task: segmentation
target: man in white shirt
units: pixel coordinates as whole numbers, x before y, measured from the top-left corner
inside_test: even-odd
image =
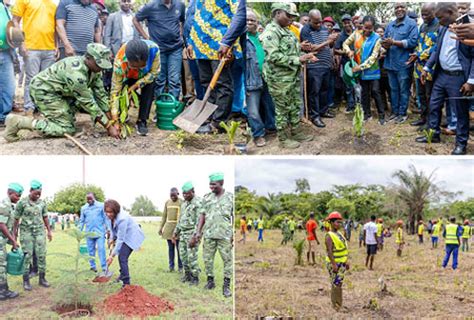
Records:
[[[363,228],[364,230],[364,244],[367,248],[366,267],[369,267],[369,270],[373,270],[373,264],[375,255],[377,251],[377,241],[376,239],[377,227],[375,223],[376,218],[375,214],[371,216],[371,221],[365,224]],[[370,260],[370,264],[369,266],[369,262]]]
[[[139,38],[139,35],[135,28],[133,24],[133,19],[134,15],[131,9],[132,5],[132,0],[120,0],[120,10],[110,15],[108,19],[105,27],[104,38],[104,44],[111,49],[113,55],[115,56],[118,51],[123,44],[131,40]]]

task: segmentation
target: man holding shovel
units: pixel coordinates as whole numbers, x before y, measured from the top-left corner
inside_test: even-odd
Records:
[[[23,188],[19,183],[10,183],[8,186],[7,197],[0,204],[0,301],[8,299],[12,299],[18,297],[18,293],[9,290],[7,279],[7,274],[6,270],[7,262],[7,253],[6,244],[8,243],[12,244],[12,249],[17,249],[19,246],[15,239],[12,228],[14,219],[14,205],[20,200]]]
[[[76,133],[75,120],[75,114],[80,109],[84,110],[91,115],[92,120],[104,126],[111,137],[119,138],[119,131],[114,127],[109,110],[107,95],[103,85],[101,71],[112,67],[110,60],[110,50],[101,44],[92,43],[87,46],[87,52],[85,56],[77,56],[64,59],[54,64],[34,77],[31,82],[30,89],[30,95],[44,118],[38,119],[12,114],[6,118],[6,128],[4,136],[9,143],[22,139],[20,130],[24,129],[38,131],[47,136],[60,137],[66,134],[72,134]]]
[[[101,265],[102,271],[105,271],[107,266],[106,263],[105,237],[106,233],[110,234],[110,222],[106,217],[103,204],[95,199],[95,193],[89,192],[86,197],[86,203],[81,209],[81,213],[79,225],[79,228],[82,232],[85,226],[86,228],[86,232],[96,233],[95,237],[87,238],[87,245],[90,257],[89,263],[92,271],[97,272],[95,260],[96,248],[97,248],[99,258]]]

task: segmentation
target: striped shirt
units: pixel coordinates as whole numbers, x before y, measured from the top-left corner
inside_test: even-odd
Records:
[[[99,27],[100,25],[98,13],[96,9],[92,4],[85,6],[81,4],[79,0],[61,0],[56,11],[56,20],[65,20],[66,22],[65,26],[67,37],[77,55],[83,55],[87,50],[87,45],[94,42],[95,29]]]
[[[327,28],[323,26],[318,30],[313,29],[308,23],[302,29],[300,34],[301,42],[308,41],[309,43],[318,45],[328,40],[329,32]],[[332,54],[332,50],[329,46],[325,46],[316,53],[316,57],[320,60],[314,63],[308,63],[307,66],[309,68],[331,68],[333,59]]]

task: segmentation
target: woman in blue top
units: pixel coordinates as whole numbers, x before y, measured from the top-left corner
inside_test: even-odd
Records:
[[[112,228],[111,231],[111,242],[115,243],[115,247],[111,255],[107,260],[108,267],[113,261],[115,256],[118,256],[120,267],[120,275],[118,279],[123,282],[123,286],[130,284],[130,280],[128,264],[128,259],[133,250],[138,250],[143,242],[145,237],[140,227],[127,212],[121,210],[121,206],[117,201],[109,199],[104,204],[104,210],[107,216],[111,221]]]

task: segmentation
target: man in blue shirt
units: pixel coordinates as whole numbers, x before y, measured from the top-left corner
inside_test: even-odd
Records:
[[[412,71],[412,65],[406,65],[410,55],[417,44],[418,36],[418,31],[416,22],[407,16],[407,7],[405,3],[395,3],[395,10],[396,20],[389,23],[386,29],[382,43],[387,52],[384,63],[384,67],[388,72],[389,82],[391,89],[391,105],[392,113],[388,121],[394,120],[398,123],[404,123],[407,119],[407,112],[409,100]]]
[[[102,270],[106,270],[105,234],[110,232],[110,220],[106,217],[103,204],[95,199],[95,195],[91,192],[89,192],[86,197],[87,204],[84,205],[81,209],[81,213],[79,225],[79,229],[83,231],[85,225],[87,232],[93,232],[97,234],[97,237],[93,237],[87,238],[87,243],[89,254],[93,258],[89,260],[91,268],[95,273],[97,270],[95,261],[96,247],[97,248]]]
[[[181,27],[185,20],[185,4],[179,0],[153,0],[141,8],[136,14],[133,20],[134,25],[144,39],[150,40],[158,44],[160,51],[160,56],[161,66],[160,73],[156,81],[155,96],[157,97],[164,92],[166,85],[169,92],[178,100],[180,96],[181,80],[182,52],[184,43],[181,34]],[[146,33],[140,23],[138,23],[147,20],[149,34]]]
[[[443,237],[445,238],[446,246],[446,253],[442,265],[445,269],[450,259],[451,253],[453,257],[452,266],[453,270],[457,269],[458,263],[458,253],[460,244],[460,240],[463,232],[463,227],[456,224],[456,217],[450,217],[449,222],[443,232]]]

